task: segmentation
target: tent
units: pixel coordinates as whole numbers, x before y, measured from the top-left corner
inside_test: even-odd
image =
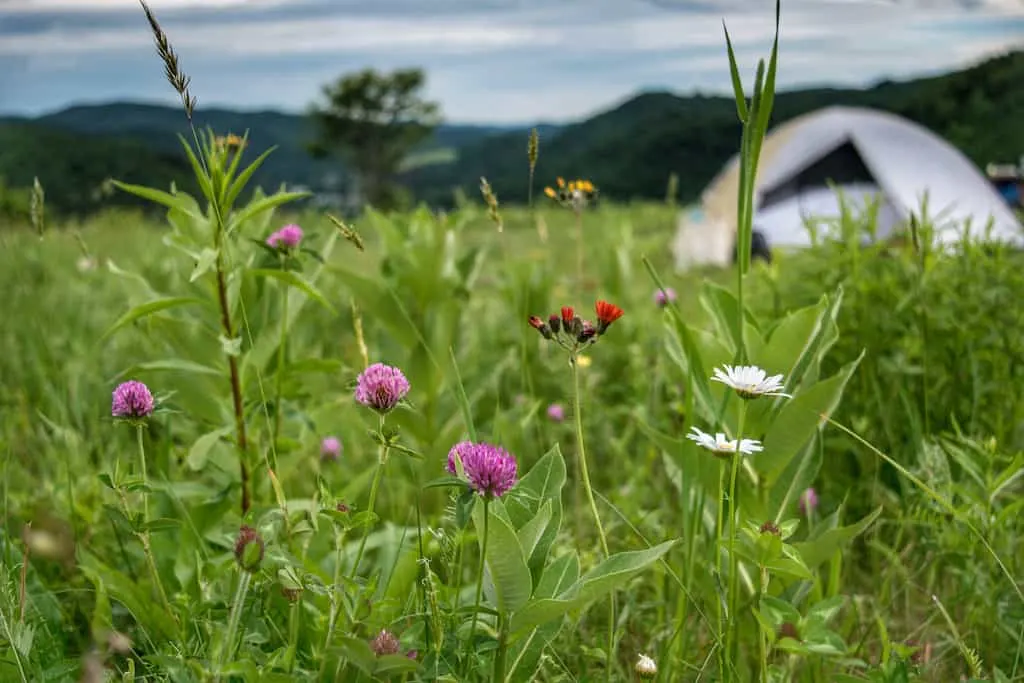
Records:
[[[1000,194],[976,167],[958,150],[928,129],[893,114],[864,108],[832,106],[799,117],[771,130],[764,140],[755,187],[754,225],[772,248],[808,246],[811,242],[810,224],[827,231],[828,220],[839,217],[841,200],[855,211],[877,210],[877,237],[884,240],[902,227],[912,212],[919,212],[926,196],[928,217],[934,223],[939,241],[950,242],[959,239],[968,218],[973,235],[978,235],[993,221],[989,238],[1024,245],[1024,230]],[[673,250],[678,269],[700,264],[726,265],[732,261],[735,242],[739,159],[736,155],[702,193],[700,206],[681,215]]]

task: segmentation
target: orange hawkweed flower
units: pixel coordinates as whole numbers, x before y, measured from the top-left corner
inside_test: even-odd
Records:
[[[595,309],[598,322],[598,333],[602,334],[612,323],[623,315],[624,311],[616,305],[603,300],[596,301]]]
[[[561,314],[563,323],[571,323],[575,315],[574,311],[572,307],[561,307]]]

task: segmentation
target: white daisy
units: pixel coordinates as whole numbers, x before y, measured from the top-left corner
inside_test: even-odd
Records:
[[[691,427],[691,433],[686,436],[706,449],[718,454],[733,454],[737,452],[747,455],[762,451],[763,447],[759,440],[743,439],[737,444],[736,440],[727,439],[725,434],[719,433],[713,435],[706,433],[695,427]]]
[[[653,678],[657,673],[657,667],[655,661],[645,654],[640,654],[637,662],[635,666],[635,672],[643,679]]]
[[[764,369],[756,366],[736,366],[724,365],[724,371],[716,367],[711,381],[718,381],[725,384],[733,389],[744,399],[750,399],[762,396],[779,396],[791,398],[791,395],[780,391],[784,388],[783,375],[778,374],[769,377]]]

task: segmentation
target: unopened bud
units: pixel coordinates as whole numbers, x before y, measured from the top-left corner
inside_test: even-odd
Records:
[[[536,316],[530,316],[529,320],[529,324],[535,329],[546,339],[552,339],[552,332],[549,326],[540,318]]]
[[[237,561],[243,570],[253,573],[258,571],[264,555],[265,546],[263,540],[255,529],[247,525],[243,525],[240,529],[236,542],[234,552]]]

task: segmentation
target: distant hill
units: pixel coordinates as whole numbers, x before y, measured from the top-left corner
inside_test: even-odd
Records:
[[[740,129],[731,97],[645,92],[585,120],[568,125],[538,125],[541,140],[535,192],[559,175],[593,179],[605,197],[621,200],[664,197],[668,176],[677,174],[681,201],[693,200],[738,148]],[[112,103],[72,107],[33,119],[0,119],[0,177],[13,187],[29,185],[37,175],[47,189],[47,201],[58,210],[82,213],[112,201],[132,201],[119,193],[105,198],[95,191],[107,177],[165,187],[173,180],[188,188],[192,184],[175,134],[190,136],[181,108],[137,103]],[[825,106],[841,104],[885,109],[923,124],[957,145],[978,165],[1000,160],[1013,161],[1024,151],[1024,51],[1018,50],[955,73],[900,82],[884,82],[867,89],[806,89],[779,93],[775,101],[773,125]],[[518,203],[527,199],[527,126],[443,125],[405,161],[400,178],[417,199],[439,206],[450,206],[457,188],[477,197],[480,176],[486,176],[504,203]],[[269,190],[286,183],[328,192],[344,178],[344,168],[335,160],[313,161],[305,151],[313,130],[304,116],[271,111],[246,112],[199,108],[195,116],[198,127],[212,126],[218,133],[249,131],[254,150],[279,146],[253,180]]]
[[[602,195],[619,199],[664,198],[670,174],[678,174],[681,201],[693,200],[738,149],[741,135],[733,98],[696,95],[682,97],[664,92],[650,92],[633,97],[612,109],[542,137],[535,190],[557,176],[590,178],[601,189]],[[884,82],[868,89],[810,89],[778,93],[774,106],[772,126],[828,105],[865,106],[893,112],[925,125],[960,148],[979,166],[1000,159],[1012,161],[1024,152],[1024,51],[1014,51],[960,72],[903,82]],[[525,155],[525,133],[492,135],[464,146],[452,162],[408,171],[402,178],[417,196],[433,203],[449,203],[455,187],[475,193],[481,174],[486,176],[503,202],[522,202],[527,196],[528,170]]]

